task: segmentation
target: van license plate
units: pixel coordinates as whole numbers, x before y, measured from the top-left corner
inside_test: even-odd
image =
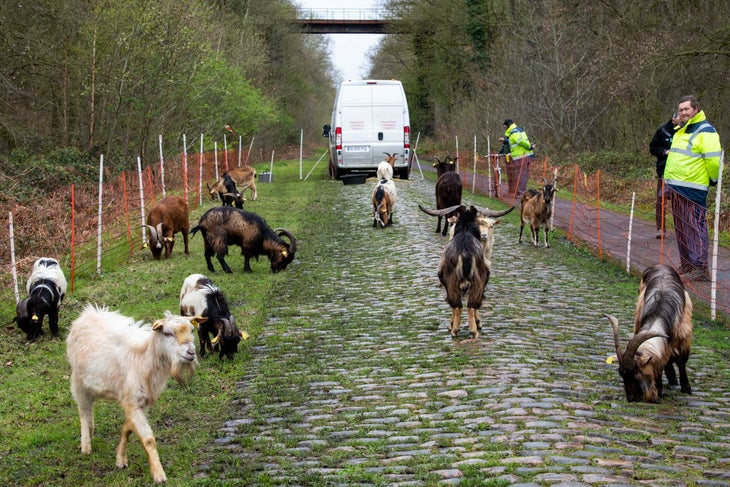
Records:
[[[348,152],[368,152],[369,150],[369,146],[345,146],[345,151]]]

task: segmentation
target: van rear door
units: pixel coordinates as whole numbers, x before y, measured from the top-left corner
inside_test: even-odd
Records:
[[[406,102],[403,98],[403,91],[400,84],[380,84],[373,87],[372,118],[372,161],[375,165],[384,159],[384,153],[399,153],[402,161],[403,155],[404,106]]]
[[[372,162],[372,143],[373,112],[372,108],[373,96],[372,86],[365,84],[350,84],[342,87],[340,106],[341,113],[343,166],[348,167],[355,167],[370,166]]]

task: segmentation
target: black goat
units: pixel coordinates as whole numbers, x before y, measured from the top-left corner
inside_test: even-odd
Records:
[[[619,373],[623,380],[626,397],[629,402],[642,401],[656,403],[662,395],[662,373],[665,372],[670,385],[677,385],[677,379],[673,364],[677,364],[680,376],[681,392],[692,394],[686,370],[686,364],[689,358],[692,335],[692,301],[675,269],[665,265],[656,265],[646,269],[642,275],[635,313],[634,336],[627,344],[625,351],[621,351],[618,326],[618,319],[606,314],[613,327],[615,347],[619,365]]]
[[[455,162],[448,155],[443,162],[436,158],[436,162],[432,165],[437,169],[438,178],[435,187],[435,197],[437,210],[461,205],[462,193],[462,183],[459,174],[455,172],[456,166]],[[444,237],[447,234],[449,225],[448,218],[455,215],[455,211],[443,216],[438,216],[436,231],[437,233],[441,232]],[[442,218],[445,218],[444,222],[443,231],[441,229]]]
[[[243,209],[243,197],[236,187],[236,183],[228,173],[223,173],[222,180],[225,191],[220,193],[220,196],[224,206],[234,206],[239,209]]]
[[[223,258],[228,254],[228,245],[237,245],[241,247],[244,258],[244,271],[251,272],[250,259],[262,255],[268,255],[273,273],[283,270],[293,261],[296,249],[296,240],[290,232],[284,229],[271,229],[263,218],[253,213],[231,207],[223,206],[208,210],[200,219],[198,225],[191,229],[190,235],[200,231],[204,239],[204,254],[209,272],[215,272],[211,259],[214,254],[225,272],[233,272]],[[289,244],[282,240],[282,236],[289,238]]]
[[[206,349],[211,352],[218,350],[220,359],[225,355],[231,360],[238,349],[238,345],[243,335],[236,326],[234,316],[230,313],[224,293],[203,274],[191,274],[184,280],[180,294],[180,315],[198,317],[199,326],[198,331],[200,346],[199,356],[204,357],[206,353]],[[211,334],[214,337],[211,341]]]

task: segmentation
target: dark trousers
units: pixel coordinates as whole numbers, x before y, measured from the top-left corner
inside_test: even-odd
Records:
[[[530,165],[533,158],[532,156],[528,156],[518,159],[513,159],[507,162],[507,169],[508,191],[510,195],[515,194],[515,188],[517,197],[526,192],[529,176]]]
[[[666,228],[665,221],[666,209],[667,211],[670,196],[669,191],[664,182],[663,178],[657,178],[656,201],[655,206],[656,230],[663,230]]]
[[[672,190],[671,195],[672,211],[681,265],[682,270],[707,269],[708,265],[709,237],[706,219],[706,207],[692,201]]]

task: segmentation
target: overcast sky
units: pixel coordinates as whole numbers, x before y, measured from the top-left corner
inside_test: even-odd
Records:
[[[377,45],[383,35],[371,34],[329,34],[332,57],[332,63],[339,72],[344,80],[361,79],[369,72],[369,64],[366,55],[369,49]],[[304,9],[331,10],[335,16],[338,10],[348,9],[364,9],[377,8],[380,4],[381,0],[294,0]]]

